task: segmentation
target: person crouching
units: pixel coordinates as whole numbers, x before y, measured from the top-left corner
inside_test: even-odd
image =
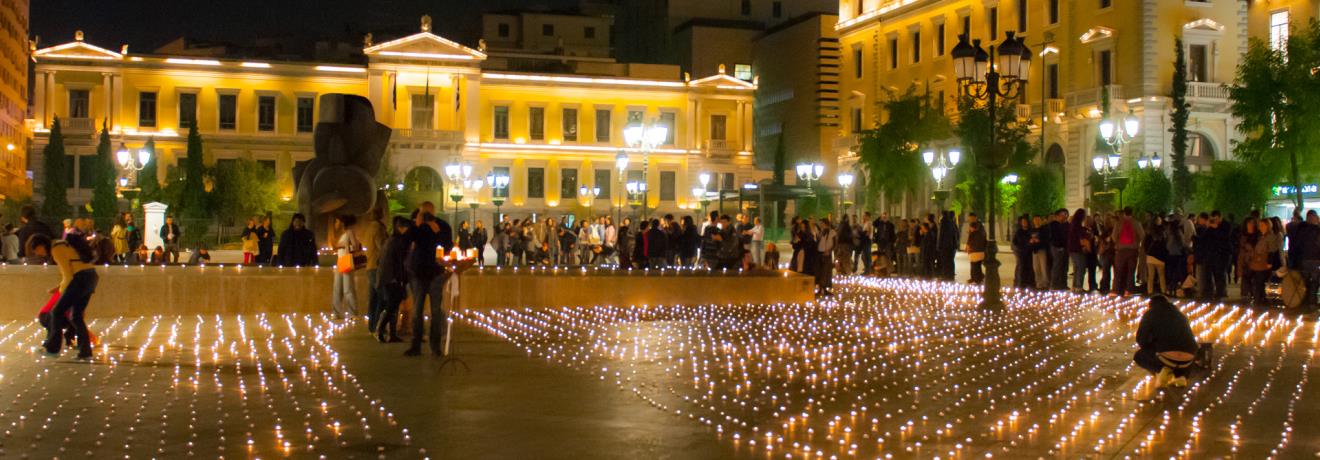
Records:
[[[1141,318],[1136,335],[1136,341],[1139,349],[1134,356],[1134,363],[1155,375],[1157,387],[1171,386],[1176,387],[1187,387],[1187,379],[1199,345],[1187,318],[1181,311],[1164,297],[1156,295],[1150,299],[1148,308]]]

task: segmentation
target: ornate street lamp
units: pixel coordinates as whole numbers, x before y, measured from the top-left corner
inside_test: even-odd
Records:
[[[824,165],[819,163],[811,162],[800,163],[795,166],[798,179],[802,182],[809,188],[823,176],[824,170]]]
[[[927,150],[922,153],[922,160],[931,170],[932,176],[935,181],[936,188],[934,197],[941,208],[950,191],[944,188],[943,181],[961,161],[961,151],[955,147],[944,151],[933,150]]]
[[[951,52],[955,74],[962,94],[977,101],[984,100],[988,109],[990,132],[989,152],[975,152],[978,167],[986,171],[991,185],[999,180],[999,172],[1006,162],[1006,156],[1001,152],[996,137],[997,115],[1000,98],[1012,100],[1020,96],[1027,83],[1032,55],[1021,37],[1010,31],[999,47],[991,46],[988,53],[980,47],[980,39],[970,42],[967,34],[962,34]],[[985,187],[987,191],[988,240],[985,263],[986,271],[982,307],[998,309],[1002,308],[995,224],[995,206],[998,187]]]
[[[626,152],[621,149],[615,159],[615,164],[618,171],[618,180],[620,184],[623,184],[629,162],[629,158]],[[621,224],[622,220],[621,214],[627,198],[626,193],[620,193],[618,199],[618,204],[616,208],[616,212],[615,221]]]
[[[460,163],[455,161],[445,165],[444,170],[449,182],[449,197],[454,203],[456,214],[458,211],[458,205],[464,196],[463,188],[472,172],[472,165],[465,163]]]
[[[1138,168],[1143,169],[1153,169],[1160,170],[1162,165],[1162,160],[1159,154],[1155,153],[1150,156],[1140,156],[1137,161]]]
[[[506,174],[490,171],[485,177],[486,185],[491,188],[491,201],[497,208],[496,214],[494,218],[494,228],[497,228],[502,214],[500,209],[507,196],[507,191],[510,181],[510,177]]]
[[[581,185],[578,190],[579,196],[583,196],[587,198],[588,202],[587,209],[590,216],[594,202],[594,201],[601,191],[600,187],[597,186],[589,187],[585,185]]]
[[[652,150],[664,143],[668,135],[668,127],[658,123],[649,126],[639,123],[626,127],[623,132],[626,145],[630,147],[641,151],[643,155],[643,182],[649,175],[649,156]],[[641,190],[643,202],[642,204],[643,218],[647,212],[647,189],[643,186]]]
[[[840,210],[841,214],[846,214],[846,208],[849,203],[846,199],[850,188],[853,184],[855,180],[855,175],[850,172],[843,172],[838,175],[837,180],[843,191],[840,197]]]
[[[645,194],[647,190],[647,184],[643,181],[629,181],[625,186],[628,196],[629,205],[635,212],[639,206],[645,207]]]

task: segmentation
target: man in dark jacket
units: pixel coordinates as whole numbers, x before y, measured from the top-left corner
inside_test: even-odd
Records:
[[[1066,290],[1069,261],[1068,250],[1067,246],[1069,225],[1068,220],[1068,210],[1060,209],[1055,212],[1049,224],[1050,260],[1050,289],[1057,290]]]
[[[937,254],[938,252],[937,265],[938,279],[953,280],[956,272],[954,261],[959,248],[960,233],[953,211],[945,211],[939,224]]]
[[[281,234],[277,258],[281,266],[291,267],[310,266],[317,266],[317,248],[313,232],[305,227],[305,217],[301,214],[295,214],[292,218],[289,227]]]
[[[170,263],[177,263],[181,237],[181,232],[173,217],[167,215],[164,223],[159,231],[159,236],[163,244],[164,250],[166,254],[170,259]]]
[[[408,281],[406,262],[410,244],[407,233],[414,226],[411,221],[401,216],[396,216],[393,221],[394,233],[387,239],[379,262],[379,272],[377,277],[378,289],[384,296],[382,308],[378,313],[380,318],[371,318],[378,340],[382,342],[396,343],[401,341],[397,334],[398,307],[406,297],[406,288]]]
[[[967,252],[970,262],[970,282],[974,284],[981,284],[984,280],[984,274],[982,267],[987,246],[987,239],[986,234],[980,222],[974,220],[968,224]]]
[[[438,263],[436,249],[443,248],[446,254],[454,249],[453,230],[447,222],[434,216],[434,204],[425,201],[421,207],[413,212],[415,227],[410,233],[411,251],[408,256],[406,265],[410,273],[410,284],[413,296],[413,334],[411,347],[404,354],[410,356],[421,355],[421,343],[426,333],[424,314],[427,295],[430,299],[430,348],[435,355],[441,356],[445,355],[446,315],[441,306],[444,284],[443,267]]]
[[[273,252],[274,236],[271,226],[271,219],[267,215],[260,218],[261,223],[256,229],[256,234],[258,241],[258,252],[256,258],[256,263],[260,265],[270,265]]]
[[[648,230],[645,235],[645,250],[649,268],[664,268],[667,263],[669,236],[667,230],[658,219],[652,219]]]
[[[1203,228],[1198,228],[1198,233],[1194,247],[1196,260],[1199,270],[1198,281],[1202,298],[1209,301],[1225,298],[1227,294],[1227,267],[1230,261],[1231,242],[1230,229],[1223,223],[1218,211],[1213,211],[1208,217]]]
[[[1162,296],[1156,295],[1150,299],[1148,310],[1142,315],[1136,335],[1136,342],[1139,348],[1133,359],[1137,365],[1156,375],[1156,386],[1161,387],[1167,385],[1186,388],[1188,375],[1199,345],[1187,318],[1181,311]]]
[[[18,249],[18,256],[23,259],[26,256],[25,249],[28,239],[37,234],[44,235],[53,240],[56,239],[55,234],[48,225],[38,219],[35,208],[30,206],[23,206],[20,212],[20,220],[21,226],[16,233],[19,240]]]

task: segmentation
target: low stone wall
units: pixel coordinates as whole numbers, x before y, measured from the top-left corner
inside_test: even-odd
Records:
[[[782,272],[731,274],[679,271],[547,270],[487,268],[468,272],[460,280],[460,307],[476,309],[601,305],[770,303],[777,302],[804,302],[813,299],[811,277]],[[332,268],[282,268],[166,266],[97,267],[100,280],[87,317],[321,312],[331,310]],[[49,297],[46,290],[58,284],[60,274],[55,266],[0,265],[0,320],[33,319]],[[365,311],[367,292],[364,274],[356,277],[359,311]]]

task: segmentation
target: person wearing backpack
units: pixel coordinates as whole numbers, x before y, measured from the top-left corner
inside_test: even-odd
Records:
[[[1135,274],[1137,258],[1140,244],[1145,236],[1141,226],[1133,217],[1133,211],[1131,207],[1127,207],[1121,212],[1112,234],[1115,249],[1114,264],[1114,286],[1110,293],[1112,295],[1132,295],[1134,288],[1133,278]]]

